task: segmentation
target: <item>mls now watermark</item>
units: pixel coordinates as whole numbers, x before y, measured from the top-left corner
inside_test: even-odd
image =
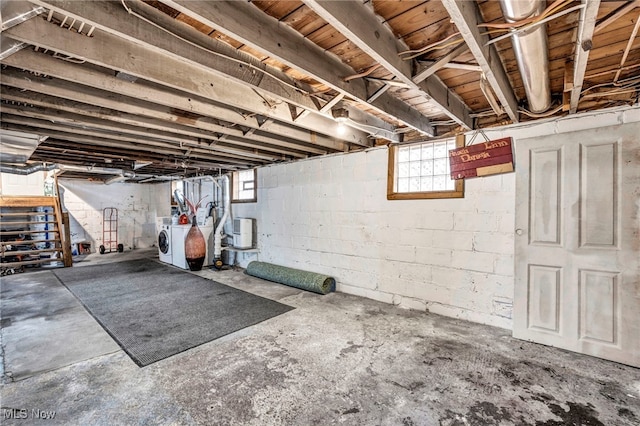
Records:
[[[56,412],[51,410],[32,409],[20,408],[2,408],[2,419],[15,419],[20,420],[33,419],[37,419],[50,420],[55,418]]]

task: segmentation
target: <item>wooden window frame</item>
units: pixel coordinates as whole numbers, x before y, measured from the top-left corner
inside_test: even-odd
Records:
[[[257,202],[257,170],[255,167],[253,170],[254,178],[253,182],[254,182],[253,194],[254,194],[253,198],[249,199],[234,199],[235,193],[236,195],[235,186],[236,177],[240,171],[233,171],[230,179],[231,201],[233,203],[252,203]]]
[[[388,149],[388,168],[387,191],[387,200],[435,199],[464,198],[464,179],[459,179],[455,181],[455,187],[453,190],[441,191],[417,192],[396,192],[395,188],[396,182],[396,161],[399,145],[391,145]],[[465,141],[464,135],[456,135],[456,147],[464,147]]]

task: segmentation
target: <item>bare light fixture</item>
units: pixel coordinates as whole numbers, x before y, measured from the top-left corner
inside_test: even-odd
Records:
[[[349,119],[349,113],[347,109],[345,108],[336,108],[332,110],[332,115],[335,120],[339,123],[344,123],[348,121]]]

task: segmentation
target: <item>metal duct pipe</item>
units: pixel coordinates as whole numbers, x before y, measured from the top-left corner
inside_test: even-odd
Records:
[[[551,102],[546,25],[539,25],[527,31],[512,36],[512,42],[521,76],[523,81],[530,111],[536,113],[544,112],[551,106]],[[515,22],[543,13],[547,1],[541,0],[500,0],[502,10],[507,22]]]
[[[23,166],[16,166],[0,164],[0,172],[5,173],[21,175],[29,175],[36,172],[41,171],[49,171],[58,168],[58,164],[50,164],[38,163],[33,165]]]
[[[105,185],[109,185],[115,183],[125,181],[129,179],[128,177],[122,175],[118,175],[107,179],[104,181]]]
[[[128,179],[136,177],[135,173],[114,168],[93,167],[87,166],[60,165],[59,165],[58,164],[57,168],[63,171],[68,171],[85,173],[102,174],[114,175],[121,176]]]

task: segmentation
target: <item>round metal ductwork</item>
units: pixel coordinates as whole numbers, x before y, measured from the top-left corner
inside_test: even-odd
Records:
[[[512,35],[512,42],[517,62],[524,86],[530,111],[536,113],[545,112],[551,105],[548,51],[546,25],[542,24],[524,32]],[[542,14],[545,8],[546,2],[539,0],[500,0],[502,10],[506,20],[511,23]]]

